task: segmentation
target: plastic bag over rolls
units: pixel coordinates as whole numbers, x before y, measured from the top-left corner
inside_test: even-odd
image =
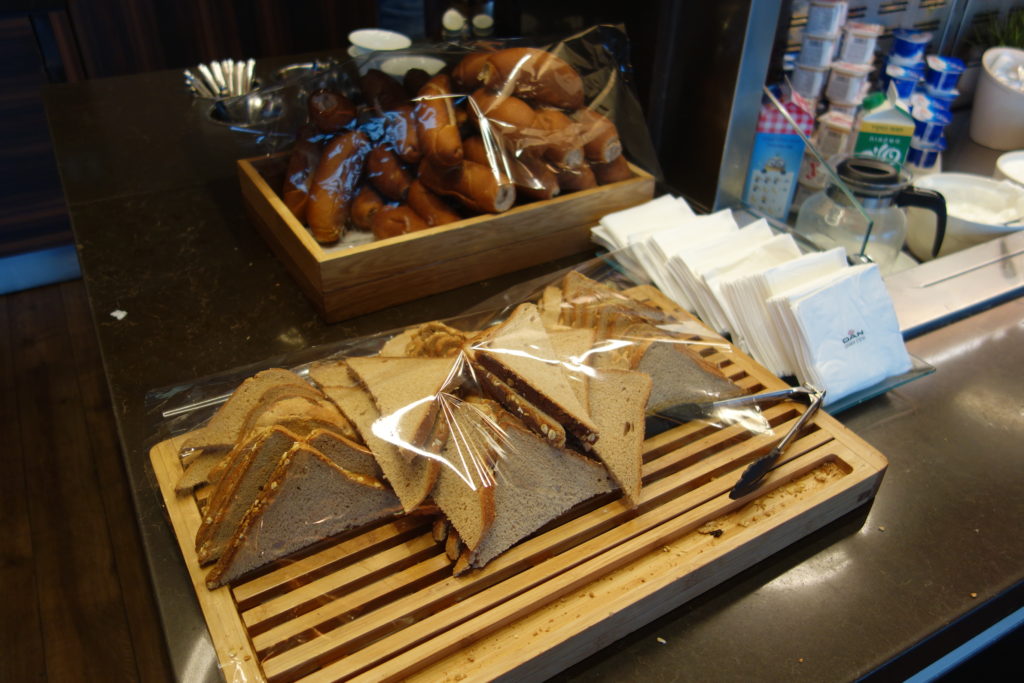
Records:
[[[204,520],[195,542],[211,588],[231,583],[320,540],[373,523],[413,515],[433,515],[456,574],[480,569],[520,541],[585,502],[603,497],[634,507],[643,500],[642,468],[644,444],[654,429],[679,425],[659,417],[667,407],[706,404],[761,389],[756,380],[732,364],[731,347],[649,285],[621,286],[603,260],[600,280],[573,270],[500,307],[444,321],[434,321],[364,340],[288,369],[270,368],[251,374],[203,424],[191,427],[181,447],[185,470],[178,487],[181,494],[194,493],[205,501]],[[754,407],[727,422],[770,435],[771,427]],[[713,430],[725,422],[710,412],[702,420]]]
[[[525,46],[515,41],[484,41],[467,46],[439,45],[364,55],[308,76],[305,83],[307,122],[297,131],[295,144],[285,160],[280,192],[285,205],[321,245],[352,245],[423,230],[629,179],[636,175],[629,161],[657,174],[657,164],[642,113],[627,82],[629,70],[617,48],[626,41],[620,30],[602,25],[544,47]]]

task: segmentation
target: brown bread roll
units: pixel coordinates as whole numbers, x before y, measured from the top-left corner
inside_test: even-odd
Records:
[[[366,162],[366,178],[381,195],[393,201],[400,202],[405,201],[412,178],[396,154],[383,145],[378,145],[369,152]]]
[[[418,163],[422,157],[422,151],[417,130],[417,126],[412,105],[404,104],[390,111],[384,112],[384,136],[398,156],[407,163],[414,164]]]
[[[300,222],[304,222],[306,208],[309,198],[309,191],[311,179],[319,162],[321,151],[320,139],[322,136],[314,125],[305,125],[300,130],[289,159],[282,188],[282,200]]]
[[[337,136],[328,143],[324,150],[311,182],[309,202],[306,213],[307,224],[318,243],[334,243],[341,237],[347,221],[349,204],[361,177],[365,159],[370,147],[370,141],[361,131],[350,131]]]
[[[453,98],[449,76],[442,74],[438,74],[430,79],[419,92],[415,109],[417,130],[423,153],[433,164],[446,168],[458,165],[462,161],[463,155],[457,119],[454,110]]]
[[[465,159],[493,168],[497,165],[500,178],[506,178],[511,174],[511,182],[515,185],[517,197],[535,200],[549,199],[559,194],[561,190],[555,171],[544,161],[528,153],[507,154],[495,159],[493,164],[486,151],[483,139],[478,136],[474,136],[463,141]]]
[[[556,169],[557,180],[562,193],[573,192],[592,188],[597,186],[598,183],[593,170],[589,164],[584,163],[574,168],[568,167],[562,167]]]
[[[351,203],[350,211],[351,221],[357,228],[368,231],[372,229],[372,223],[375,213],[385,206],[383,200],[370,184],[364,183],[360,187]]]
[[[409,206],[431,227],[461,220],[461,216],[450,208],[442,199],[432,192],[419,180],[415,180],[410,184],[407,200]]]
[[[310,120],[320,131],[327,133],[338,133],[356,117],[356,109],[354,105],[346,96],[339,92],[326,89],[319,89],[312,92],[308,99],[308,112]]]
[[[395,206],[386,206],[377,211],[373,216],[372,229],[376,239],[382,239],[425,229],[429,227],[418,214],[405,204]]]
[[[430,74],[426,71],[420,68],[411,68],[403,75],[403,86],[408,97],[414,97],[430,78]]]
[[[616,126],[606,117],[595,111],[588,109],[582,109],[574,113],[574,119],[582,125],[583,150],[587,160],[601,164],[608,164],[622,154],[622,146]]]
[[[581,126],[560,110],[551,108],[541,108],[535,114],[533,127],[541,132],[534,134],[543,150],[543,155],[546,160],[559,167],[570,167],[574,168],[582,165],[584,159],[583,142],[581,136]]]
[[[439,168],[431,163],[428,158],[420,162],[418,177],[420,181],[435,193],[457,199],[467,207],[481,213],[499,213],[509,209],[514,204],[516,195],[514,186],[505,179],[499,179],[488,166],[470,161],[465,161],[458,167],[447,169]]]
[[[392,111],[409,101],[407,96],[401,84],[387,74],[377,69],[370,69],[359,78],[360,88],[367,103],[378,112]]]
[[[491,54],[479,72],[478,79],[491,90],[504,90],[510,82],[515,95],[536,103],[572,110],[581,108],[584,103],[583,82],[576,70],[563,60],[550,53],[539,49],[518,47],[500,50]]]
[[[455,85],[460,89],[464,91],[471,91],[479,86],[479,74],[491,53],[487,52],[479,52],[466,55],[456,66],[452,73],[452,79]]]
[[[475,120],[481,116],[485,117],[491,126],[507,140],[516,141],[528,133],[534,124],[535,112],[531,106],[521,99],[514,96],[505,95],[483,88],[479,88],[470,96],[474,104],[468,104],[468,109]]]
[[[635,177],[629,166],[625,156],[620,155],[607,164],[592,163],[591,166],[597,180],[598,184],[603,185]]]

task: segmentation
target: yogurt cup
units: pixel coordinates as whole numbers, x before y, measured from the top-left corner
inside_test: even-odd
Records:
[[[955,90],[959,79],[965,68],[963,61],[957,58],[929,54],[926,58],[925,84],[937,91],[951,91]]]
[[[828,99],[843,102],[862,101],[868,76],[872,70],[872,66],[861,64],[850,64],[842,62],[833,63],[825,94]]]
[[[831,110],[818,117],[818,128],[816,138],[816,145],[819,151],[823,156],[828,157],[844,153],[848,146],[853,127],[853,117],[833,110]]]
[[[803,65],[798,63],[794,67],[791,83],[793,89],[806,99],[815,99],[819,97],[824,87],[829,71],[828,67],[816,67]]]
[[[811,0],[808,6],[808,17],[805,32],[816,35],[829,35],[836,34],[846,19],[848,4],[845,0]]]
[[[844,37],[838,61],[857,64],[871,64],[874,60],[874,53],[878,39],[884,31],[884,27],[880,25],[855,22],[848,22],[844,28]]]
[[[802,39],[801,48],[798,58],[798,63],[806,66],[819,67],[828,67],[834,59],[839,39],[839,33],[821,36],[805,33]]]
[[[940,108],[950,112],[953,104],[960,94],[959,90],[940,91],[926,85],[924,89],[925,98],[936,108]]]
[[[927,106],[914,106],[912,113],[915,127],[913,141],[917,140],[922,145],[934,145],[942,138],[945,127],[949,125],[952,119],[948,111]]]
[[[946,148],[946,141],[944,137],[940,137],[935,143],[926,144],[916,140],[912,140],[907,155],[907,164],[925,170],[936,170],[936,167],[939,162],[941,154]]]
[[[896,64],[888,63],[883,73],[882,84],[883,82],[883,90],[887,91],[890,82],[894,83],[900,99],[909,99],[922,76],[922,72],[911,67],[903,66]]]
[[[932,37],[932,33],[914,29],[899,28],[893,31],[893,40],[889,54],[889,62],[905,66],[913,66],[918,64],[923,60],[925,50]]]
[[[861,104],[860,102],[841,102],[830,100],[827,113],[834,113],[853,118],[855,118]]]

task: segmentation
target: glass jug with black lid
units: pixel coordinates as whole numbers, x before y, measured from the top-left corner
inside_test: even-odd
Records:
[[[799,211],[795,229],[822,250],[842,245],[852,262],[870,261],[876,263],[883,275],[892,272],[907,235],[907,223],[902,207],[915,206],[934,212],[937,220],[932,253],[937,254],[943,241],[947,217],[945,199],[939,192],[911,187],[911,173],[889,162],[874,158],[850,157],[840,162],[836,168],[837,177],[853,195],[853,199],[835,182],[805,200]]]

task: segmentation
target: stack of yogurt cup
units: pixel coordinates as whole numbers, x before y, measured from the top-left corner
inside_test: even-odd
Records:
[[[792,86],[801,96],[815,104],[820,98],[827,82],[831,66],[837,55],[841,38],[840,30],[846,18],[848,3],[844,0],[811,0],[808,6],[808,17],[803,32],[800,51],[795,64],[791,81]]]
[[[915,132],[908,151],[907,163],[921,171],[940,171],[941,152],[946,148],[944,130],[952,121],[951,105],[958,96],[957,83],[964,70],[964,63],[960,59],[929,54],[925,60],[923,87],[911,95],[911,113],[915,120]]]

